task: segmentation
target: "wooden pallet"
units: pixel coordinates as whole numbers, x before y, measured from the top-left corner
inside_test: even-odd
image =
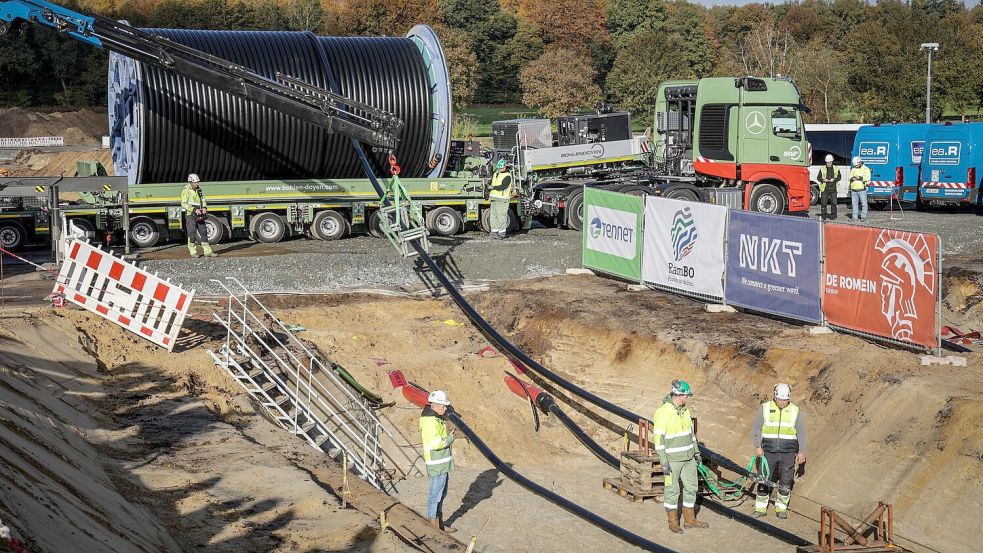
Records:
[[[635,452],[622,452],[621,462],[620,466],[623,480],[638,490],[646,490],[661,489],[664,485],[664,476],[658,456],[648,456]]]
[[[913,553],[909,550],[897,545],[876,544],[867,546],[853,545],[843,545],[837,544],[834,550],[835,552],[852,553]],[[823,553],[824,550],[818,545],[810,545],[808,546],[798,546],[796,550],[799,553]]]
[[[647,499],[653,499],[657,501],[662,501],[664,496],[662,485],[656,488],[644,489],[640,489],[625,481],[620,477],[603,478],[603,488],[611,491],[634,502],[642,502]]]

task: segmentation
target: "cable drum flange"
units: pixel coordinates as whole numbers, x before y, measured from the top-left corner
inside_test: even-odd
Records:
[[[362,176],[361,165],[347,138],[253,102],[117,54],[111,54],[109,69],[109,114],[115,174],[127,176],[130,184],[183,181],[188,173],[195,172],[206,181],[324,178],[356,178]],[[335,90],[350,98],[390,112],[404,122],[395,150],[405,177],[437,177],[443,172],[450,133],[449,125],[433,123],[449,119],[450,93],[446,63],[439,40],[429,27],[418,26],[410,38],[374,37],[320,37],[306,32],[152,29],[148,32],[211,54],[275,80],[277,72],[326,89],[335,81]],[[368,152],[370,164],[380,173],[386,168],[385,152]],[[431,168],[434,158],[441,161]]]

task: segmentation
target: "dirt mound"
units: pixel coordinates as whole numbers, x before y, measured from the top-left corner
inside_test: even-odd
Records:
[[[109,175],[113,175],[112,151],[104,149],[95,149],[87,151],[56,151],[22,150],[8,166],[12,176],[30,177],[37,176],[56,176],[63,173],[67,176],[75,176],[77,168],[77,162],[92,160],[101,162]]]
[[[944,316],[947,320],[942,324],[951,323],[957,325],[962,331],[977,330],[983,330],[983,273],[961,266],[948,268],[943,275],[944,289],[946,293],[943,299]]]
[[[25,110],[21,108],[0,108],[0,137],[27,137],[60,136],[64,137],[66,145],[97,145],[101,143],[101,136],[108,135],[108,119],[106,114],[87,109],[70,112],[53,112],[49,113]]]

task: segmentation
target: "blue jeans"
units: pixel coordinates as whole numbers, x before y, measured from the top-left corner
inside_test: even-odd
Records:
[[[438,519],[438,514],[442,514],[442,510],[443,502],[446,497],[448,489],[448,479],[449,473],[445,473],[430,477],[427,510],[427,519]]]
[[[862,220],[866,220],[868,213],[868,207],[867,190],[851,190],[852,214],[853,221],[858,219],[858,200],[861,206],[859,217]]]

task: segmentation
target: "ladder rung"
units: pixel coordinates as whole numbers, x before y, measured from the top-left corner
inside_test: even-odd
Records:
[[[308,432],[316,426],[317,425],[313,422],[309,422],[301,426],[299,433],[308,434]]]
[[[263,375],[265,371],[262,369],[258,369],[248,374],[248,378],[255,380],[258,376]]]
[[[282,395],[273,399],[272,402],[264,403],[264,405],[275,406],[281,406],[284,404],[289,402],[290,397],[286,395]]]
[[[329,438],[328,434],[321,434],[321,435],[314,439],[314,442],[317,447],[320,447],[323,443],[329,439]]]
[[[267,392],[276,387],[277,385],[275,381],[271,381],[266,383],[261,386],[261,390],[264,392]]]

